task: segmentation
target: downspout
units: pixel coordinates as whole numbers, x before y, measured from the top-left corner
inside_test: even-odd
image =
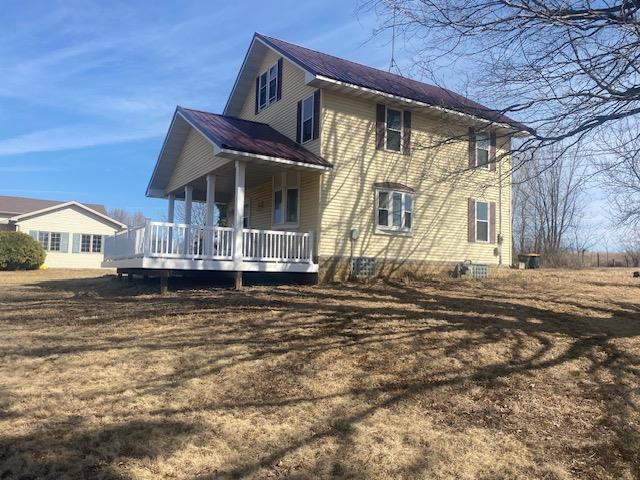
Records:
[[[502,214],[503,216],[502,207],[502,162],[499,162],[498,172],[499,174],[499,196],[498,200],[499,218],[499,235],[498,248],[499,262],[499,266],[503,266],[503,255],[502,250],[504,242],[502,227]]]

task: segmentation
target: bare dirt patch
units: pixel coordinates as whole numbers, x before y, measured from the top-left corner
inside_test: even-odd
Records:
[[[640,477],[640,281],[627,270],[509,272],[482,283],[441,278],[419,283],[391,282],[368,285],[253,287],[240,292],[210,288],[183,289],[161,298],[154,287],[120,282],[102,272],[55,271],[0,273],[0,478],[295,478],[461,478],[631,479]]]

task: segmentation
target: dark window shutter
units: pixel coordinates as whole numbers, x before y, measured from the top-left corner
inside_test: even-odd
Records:
[[[320,127],[320,91],[319,89],[314,92],[314,100],[313,123],[313,139],[319,139]]]
[[[490,170],[496,170],[496,133],[495,131],[491,131],[490,136],[490,150],[489,152]]]
[[[469,155],[469,168],[474,168],[476,165],[476,138],[475,129],[471,126],[468,133]]]
[[[475,200],[469,197],[468,202],[468,242],[475,242]]]
[[[411,111],[406,111],[406,109],[403,113],[403,155],[411,155]]]
[[[284,58],[280,57],[277,63],[277,100],[280,100],[282,96],[282,90],[283,68],[283,59]]]
[[[377,104],[376,107],[376,149],[380,150],[384,149],[385,135],[385,122],[386,110],[385,105]]]
[[[297,143],[301,143],[301,123],[302,105],[302,101],[298,101],[297,106],[296,127],[296,141]]]
[[[255,97],[255,113],[257,116],[259,109],[259,96],[260,84],[260,80],[259,76],[257,77],[256,78]]]
[[[494,202],[490,202],[490,243],[495,244],[496,242],[496,203]]]

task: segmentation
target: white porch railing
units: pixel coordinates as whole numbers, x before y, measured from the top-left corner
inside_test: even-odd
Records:
[[[310,233],[305,233],[286,231],[263,230],[251,229],[243,229],[243,259],[253,261],[305,262],[310,263],[312,258],[312,237]]]
[[[147,222],[145,226],[133,228],[105,239],[104,254],[106,261],[143,257],[201,260],[233,260],[234,229],[226,227],[213,227],[161,222]],[[312,233],[250,229],[243,229],[242,238],[242,261],[259,262],[313,263]]]

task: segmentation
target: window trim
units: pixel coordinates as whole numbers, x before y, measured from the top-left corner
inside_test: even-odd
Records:
[[[47,251],[56,252],[62,252],[61,248],[62,246],[62,232],[48,232],[49,238],[49,243]],[[57,244],[58,248],[54,250],[52,247],[53,243],[53,238],[54,234],[58,236],[58,240]]]
[[[278,84],[279,80],[278,75],[278,63],[276,60],[276,63],[270,66],[264,71],[261,72],[258,76],[258,113],[269,107],[272,104],[278,102]],[[271,69],[275,69],[275,86],[274,91],[275,93],[273,99],[271,99],[270,94],[269,88],[271,79],[270,76]],[[260,102],[260,93],[263,87],[265,87],[265,103],[263,106]],[[264,85],[262,82],[264,74],[266,79]]]
[[[385,151],[397,153],[403,153],[404,145],[404,111],[400,109],[392,108],[386,105],[385,106],[385,117],[384,128],[385,135],[383,148]],[[388,148],[388,130],[389,132],[388,123],[388,111],[390,110],[396,111],[400,113],[400,144],[398,150]],[[397,131],[396,129],[392,131]]]
[[[415,200],[416,194],[405,190],[381,188],[374,188],[375,199],[374,204],[375,208],[374,213],[374,233],[398,235],[412,235],[415,219]],[[389,197],[389,205],[387,209],[388,221],[388,225],[379,225],[379,212],[380,208],[379,199],[380,193],[388,193]],[[399,194],[402,196],[401,215],[401,226],[393,226],[393,207],[392,203],[394,194]],[[406,221],[405,213],[411,213],[411,227],[405,227]],[[411,209],[406,211],[406,196],[411,196]]]
[[[490,171],[491,165],[491,134],[489,133],[477,132],[475,135],[475,167],[480,168],[484,168]],[[487,164],[479,164],[479,157],[478,152],[481,150],[487,152]],[[479,148],[480,141],[480,137],[486,138],[487,144],[487,150]]]
[[[296,172],[296,186],[289,186],[286,181],[287,177],[287,171],[283,171],[280,175],[281,180],[280,187],[276,188],[275,184],[275,180],[278,174],[272,176],[271,222],[272,229],[278,229],[295,228],[299,227],[301,205],[300,172]],[[287,189],[297,189],[298,193],[297,209],[296,214],[296,222],[286,222],[287,204]],[[277,191],[282,191],[282,223],[275,223],[275,196]]]
[[[104,253],[104,242],[101,238],[101,248],[99,252],[93,251],[94,237],[103,237],[103,235],[101,234],[79,233],[76,235],[80,235],[80,239],[78,247],[78,254],[90,254],[99,255]],[[89,245],[89,251],[82,251],[82,236],[90,236]]]
[[[300,120],[300,144],[303,145],[313,140],[313,136],[315,116],[315,93],[302,99],[301,103]],[[310,99],[311,101],[311,112],[310,110],[311,132],[310,136],[306,141],[304,138],[304,125],[305,121],[304,110],[304,106],[305,102]]]
[[[475,239],[476,243],[483,243],[488,244],[491,240],[491,212],[490,201],[481,199],[476,199],[474,202],[474,207],[475,209],[474,214],[474,218],[475,226],[474,224],[475,235]],[[483,240],[478,238],[478,221],[485,223],[485,220],[478,220],[478,204],[480,203],[486,204],[487,208],[487,221],[486,219],[487,227],[487,240]]]

